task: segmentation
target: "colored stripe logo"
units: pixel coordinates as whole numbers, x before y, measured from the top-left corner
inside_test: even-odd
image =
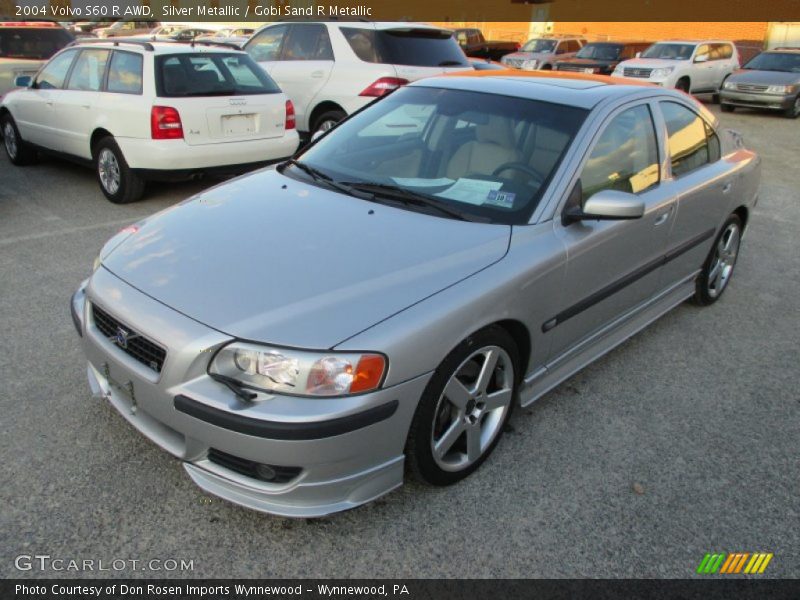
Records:
[[[706,553],[696,571],[699,574],[763,574],[773,557],[773,553]]]

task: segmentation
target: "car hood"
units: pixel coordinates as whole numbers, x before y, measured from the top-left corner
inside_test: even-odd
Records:
[[[103,266],[135,288],[197,321],[235,337],[283,345],[317,349],[328,348],[500,260],[508,249],[511,226],[459,221],[372,203],[297,181],[269,169],[225,183],[139,223],[139,229],[121,242],[111,240],[104,251]]]
[[[737,70],[728,79],[729,82],[754,84],[777,85],[788,85],[800,82],[800,73],[772,71],[752,70]]]
[[[632,68],[646,68],[650,69],[670,67],[677,67],[686,64],[691,64],[690,61],[665,59],[634,58],[623,62],[618,66]]]

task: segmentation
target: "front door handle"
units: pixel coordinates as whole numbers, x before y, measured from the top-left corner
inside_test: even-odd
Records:
[[[315,71],[311,73],[311,77],[314,78],[322,78],[324,74],[324,71],[320,70],[319,71]]]
[[[82,108],[86,109],[90,109],[91,107],[91,105],[89,104],[85,104],[81,105],[82,107]]]
[[[673,211],[672,205],[667,211],[657,217],[654,223],[654,226],[657,227],[667,222],[669,218]]]
[[[722,193],[727,195],[730,191],[732,187],[732,182],[728,182],[723,185],[722,189]]]

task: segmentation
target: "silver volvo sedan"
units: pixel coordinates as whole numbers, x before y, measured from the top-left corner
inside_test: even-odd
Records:
[[[119,232],[102,248],[93,273],[72,298],[72,314],[88,359],[88,378],[95,396],[107,399],[135,428],[182,461],[190,477],[207,492],[252,509],[288,516],[313,517],[355,507],[401,486],[406,468],[430,485],[451,485],[473,472],[494,449],[516,404],[525,406],[683,301],[714,304],[729,284],[758,190],[761,160],[699,103],[679,92],[590,75],[485,71],[472,75],[432,78],[404,87],[339,124],[285,164],[224,183]]]

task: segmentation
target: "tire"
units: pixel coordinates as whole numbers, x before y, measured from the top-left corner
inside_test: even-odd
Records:
[[[722,103],[721,103],[720,107],[722,112],[730,113],[734,112],[735,108],[736,107],[730,104]]]
[[[98,141],[93,149],[96,176],[101,190],[108,200],[116,204],[127,204],[140,199],[144,191],[145,181],[130,169],[119,147],[112,136],[107,136]]]
[[[794,104],[783,112],[784,117],[792,119],[800,117],[800,94],[795,99]]]
[[[682,77],[677,81],[675,85],[675,89],[681,91],[685,93],[690,93],[690,82],[688,78]]]
[[[0,131],[2,134],[6,153],[11,163],[17,166],[24,166],[36,163],[39,153],[22,139],[13,117],[7,113],[0,118]]]
[[[734,214],[728,218],[715,239],[708,256],[697,279],[695,294],[693,298],[694,303],[701,306],[709,306],[718,300],[727,288],[733,275],[740,247],[742,228],[742,223],[739,217]]]
[[[513,410],[517,396],[519,381],[519,353],[513,338],[500,327],[489,327],[470,336],[449,354],[438,367],[422,395],[411,425],[406,446],[406,455],[410,470],[419,479],[429,484],[439,486],[451,485],[463,479],[476,470],[493,451]],[[495,366],[488,377],[480,377],[488,360],[494,360]],[[434,444],[440,445],[440,453],[434,449]]]
[[[341,110],[330,110],[332,111],[327,111],[318,116],[315,121],[313,126],[312,135],[318,131],[327,131],[337,124],[347,116],[345,112]]]
[[[549,71],[553,69],[552,65],[548,64],[545,64],[539,69],[545,71]]]

